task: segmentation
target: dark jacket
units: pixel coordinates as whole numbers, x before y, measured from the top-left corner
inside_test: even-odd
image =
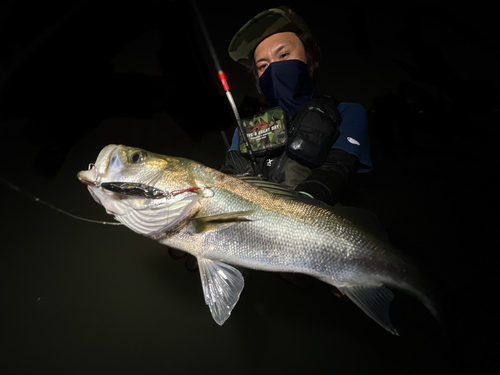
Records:
[[[339,149],[332,148],[327,157],[326,161],[320,166],[314,169],[310,169],[289,158],[285,151],[278,156],[271,159],[262,157],[256,159],[265,179],[287,186],[297,191],[304,192],[321,201],[330,205],[334,205],[342,200],[346,195],[346,191],[350,177],[357,172],[359,165],[358,157]],[[250,160],[237,151],[228,151],[225,163],[221,169],[222,173],[240,175],[254,175]]]
[[[345,203],[345,198],[350,196],[348,188],[351,177],[355,174],[367,172],[372,169],[366,112],[363,106],[358,104],[342,102],[338,104],[338,109],[342,118],[340,129],[340,134],[321,166],[311,169],[291,159],[285,151],[271,159],[263,157],[257,158],[258,164],[265,178],[270,181],[285,185],[293,189],[306,193],[314,198],[330,205],[334,205],[339,202]],[[231,146],[221,171],[228,174],[245,175],[254,175],[251,161],[239,152],[239,133],[235,131]]]

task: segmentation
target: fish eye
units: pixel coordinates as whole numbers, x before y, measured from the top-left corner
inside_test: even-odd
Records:
[[[130,158],[131,162],[134,163],[138,163],[144,160],[145,158],[143,154],[144,153],[139,152],[135,152],[137,153],[132,154]]]

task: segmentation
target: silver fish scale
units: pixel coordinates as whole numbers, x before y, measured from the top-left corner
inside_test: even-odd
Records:
[[[342,218],[318,216],[315,207],[288,200],[287,204],[298,205],[297,209],[314,211],[315,219],[308,223],[304,223],[281,214],[264,209],[260,206],[219,189],[214,189],[216,199],[202,199],[203,212],[208,216],[231,212],[256,210],[247,218],[251,220],[237,223],[228,228],[203,234],[203,241],[190,241],[203,248],[191,249],[192,254],[249,268],[282,272],[294,272],[330,278],[337,284],[348,283],[354,280],[359,280],[360,270],[371,263],[363,260],[366,254],[372,254],[377,247],[357,232],[344,223]],[[270,196],[269,208],[279,198]]]

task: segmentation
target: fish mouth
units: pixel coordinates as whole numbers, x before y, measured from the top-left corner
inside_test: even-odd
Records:
[[[86,185],[89,189],[94,188],[100,188],[101,182],[101,175],[99,171],[95,165],[91,163],[88,170],[85,170],[78,172],[77,177],[82,183]]]
[[[81,171],[77,174],[77,178],[83,183],[90,187],[100,187],[100,182],[105,170],[109,167],[109,161],[110,155],[120,146],[112,144],[105,147],[100,153],[95,163],[90,163],[88,170]]]
[[[91,164],[89,166],[89,170],[86,170],[78,172],[77,177],[81,182],[87,186],[88,190],[92,197],[97,203],[102,205],[101,199],[98,198],[97,190],[101,190],[99,184],[100,178],[95,165]]]
[[[96,186],[96,172],[91,169],[87,170],[81,171],[77,174],[77,178],[83,183],[89,186]]]

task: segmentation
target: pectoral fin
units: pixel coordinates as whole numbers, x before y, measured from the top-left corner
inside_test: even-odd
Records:
[[[236,268],[221,262],[198,258],[198,263],[202,284],[206,304],[209,306],[212,315],[217,324],[222,325],[229,317],[233,308],[237,303],[240,294],[244,286],[244,280],[242,274]]]
[[[200,217],[193,219],[192,222],[195,228],[198,233],[203,233],[215,230],[218,230],[226,228],[238,222],[251,221],[248,216],[255,212],[252,210],[249,211],[241,211],[222,214],[210,216]]]
[[[391,323],[389,315],[389,307],[390,303],[394,298],[394,294],[388,289],[382,286],[378,287],[358,286],[351,286],[347,287],[339,287],[338,289],[347,296],[369,316],[385,329],[395,335],[399,335]]]

